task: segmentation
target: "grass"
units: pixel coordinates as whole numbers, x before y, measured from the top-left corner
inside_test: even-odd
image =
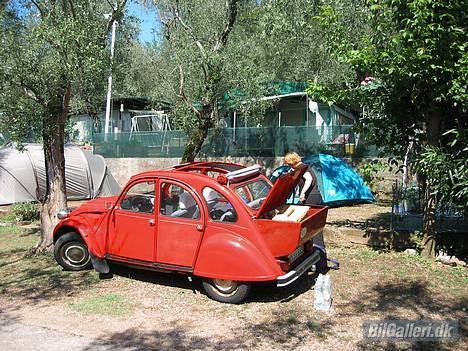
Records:
[[[464,297],[468,294],[468,268],[459,266],[457,267],[450,267],[430,259],[417,255],[410,255],[403,252],[395,252],[391,251],[383,252],[379,252],[368,247],[346,248],[338,246],[329,248],[329,257],[337,257],[342,264],[342,268],[339,274],[346,272],[346,279],[352,280],[359,279],[364,279],[371,281],[370,277],[379,275],[379,283],[417,282],[423,283],[431,293],[438,294],[442,294],[449,298],[460,299]]]
[[[31,256],[29,251],[39,239],[39,233],[35,230],[23,228],[15,224],[11,223],[4,226],[0,226],[0,266],[2,273],[0,276],[0,294],[3,294],[31,300],[40,300],[46,299],[52,296],[58,296],[62,293],[67,294],[74,290],[79,291],[91,286],[99,282],[99,277],[93,271],[75,272],[66,272],[57,264],[50,253],[42,254]]]
[[[75,311],[81,313],[89,315],[101,315],[115,317],[120,317],[128,315],[133,311],[133,307],[128,300],[124,297],[120,295],[116,294],[108,294],[106,295],[97,295],[83,298],[76,302],[70,304],[70,308]]]
[[[4,223],[13,222],[16,220],[15,215],[11,212],[0,212],[0,223]]]

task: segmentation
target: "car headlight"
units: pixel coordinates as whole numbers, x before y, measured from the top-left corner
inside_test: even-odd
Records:
[[[57,216],[59,219],[63,219],[69,217],[70,213],[70,210],[68,209],[62,209],[57,212]]]

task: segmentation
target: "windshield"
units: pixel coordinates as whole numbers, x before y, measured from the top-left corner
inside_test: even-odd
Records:
[[[259,179],[242,185],[235,188],[236,193],[250,208],[254,209],[258,209],[268,194],[272,186],[264,179]]]

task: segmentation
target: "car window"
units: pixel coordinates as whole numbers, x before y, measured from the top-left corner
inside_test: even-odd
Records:
[[[227,198],[215,190],[209,187],[205,187],[202,192],[209,211],[210,218],[217,221],[228,222],[236,222],[238,217],[236,212],[233,206],[227,199]]]
[[[154,213],[155,186],[154,181],[144,181],[136,184],[129,189],[122,200],[120,204],[120,208],[124,210],[135,212],[148,213]]]
[[[268,182],[263,179],[259,179],[243,185],[236,187],[235,190],[236,194],[250,207],[254,209],[258,209],[263,201],[267,196],[271,188],[271,186]]]
[[[178,185],[168,182],[164,182],[161,184],[160,215],[183,218],[194,219],[200,219],[200,210],[194,198],[187,189]]]

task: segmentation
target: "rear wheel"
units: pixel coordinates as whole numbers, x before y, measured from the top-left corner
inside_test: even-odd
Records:
[[[54,256],[56,260],[65,270],[78,271],[89,269],[92,267],[91,258],[87,247],[80,235],[74,232],[70,232],[63,235],[56,241],[54,249]]]
[[[204,289],[209,297],[217,301],[225,303],[230,303],[235,304],[244,301],[248,294],[250,290],[251,286],[249,283],[239,282],[230,280],[212,279],[205,279],[203,282]]]

